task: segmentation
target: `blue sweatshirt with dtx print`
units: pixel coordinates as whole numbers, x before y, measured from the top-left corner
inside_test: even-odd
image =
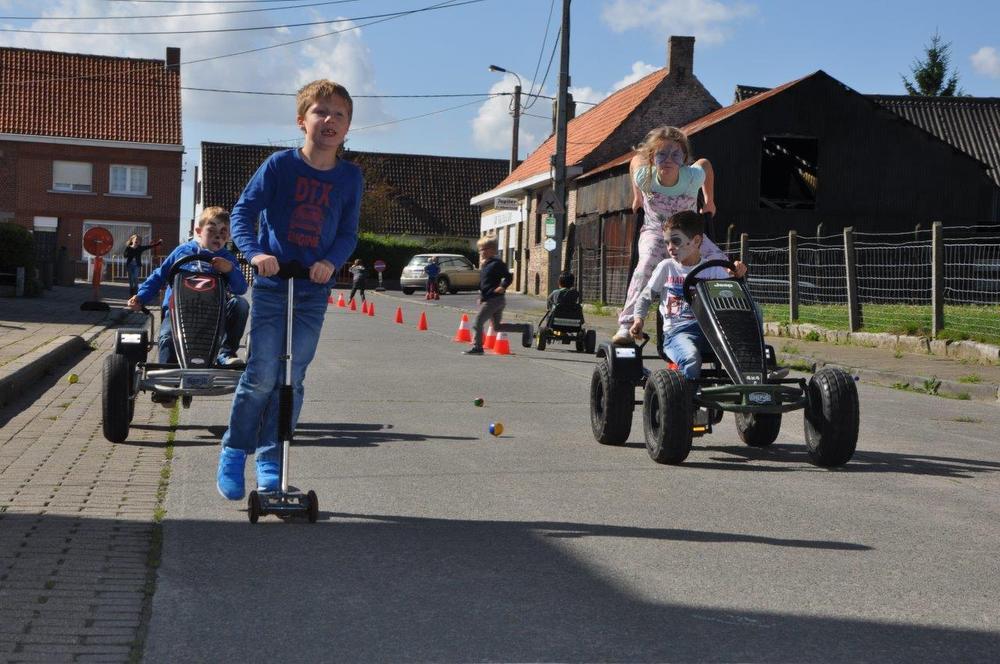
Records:
[[[337,270],[345,263],[355,249],[358,239],[358,225],[363,184],[362,171],[354,164],[339,158],[334,168],[324,171],[315,169],[306,162],[297,148],[273,153],[259,168],[231,212],[232,239],[248,261],[260,254],[271,254],[281,262],[297,261],[306,268],[323,259],[329,260]],[[255,287],[272,288],[279,286],[279,279],[255,277]],[[326,286],[304,282],[295,288],[324,288],[332,286],[332,280]],[[259,230],[254,228],[259,219]]]

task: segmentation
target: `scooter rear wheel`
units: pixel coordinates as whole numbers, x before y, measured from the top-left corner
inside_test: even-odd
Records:
[[[250,492],[248,499],[248,516],[250,523],[254,524],[258,522],[259,517],[261,516],[262,510],[261,502],[258,494],[255,490]]]
[[[315,523],[318,518],[318,499],[316,493],[311,490],[307,492],[308,507],[307,516],[309,523]]]

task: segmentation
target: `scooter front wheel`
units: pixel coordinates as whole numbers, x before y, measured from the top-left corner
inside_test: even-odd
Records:
[[[248,499],[248,516],[250,523],[254,524],[258,522],[258,520],[262,513],[262,508],[259,496],[256,490],[250,492]]]
[[[318,518],[318,499],[316,493],[311,490],[307,492],[308,507],[307,516],[309,523],[315,523]]]

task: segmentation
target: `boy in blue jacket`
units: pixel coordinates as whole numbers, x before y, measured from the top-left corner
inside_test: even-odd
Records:
[[[230,237],[230,217],[227,211],[220,207],[209,207],[204,210],[197,221],[194,231],[194,238],[176,247],[158,268],[150,274],[126,304],[131,309],[137,311],[155,299],[162,288],[166,287],[166,292],[161,306],[163,313],[158,341],[160,363],[177,363],[169,317],[169,304],[173,288],[166,280],[174,264],[183,257],[195,254],[212,254],[211,264],[213,269],[225,277],[230,293],[225,310],[225,326],[223,342],[217,361],[221,366],[237,366],[241,363],[237,351],[246,326],[249,310],[249,303],[241,296],[247,292],[248,286],[234,255],[224,248]],[[194,260],[183,267],[191,271],[203,271],[206,264]],[[172,407],[177,399],[162,397],[154,393],[164,407]]]
[[[353,101],[343,85],[320,79],[304,86],[297,95],[297,125],[305,133],[304,147],[275,153],[263,163],[248,184],[232,212],[234,242],[257,270],[253,286],[250,343],[253,350],[235,393],[228,428],[223,437],[216,482],[219,493],[229,500],[239,500],[245,495],[244,466],[248,454],[256,453],[257,489],[270,492],[279,489],[281,473],[281,448],[278,438],[278,393],[285,343],[287,287],[276,276],[280,263],[295,261],[309,269],[309,279],[296,280],[294,292],[293,350],[291,371],[294,390],[292,425],[294,429],[302,406],[304,376],[316,350],[336,269],[345,263],[356,247],[363,180],[359,167],[339,157],[352,119]]]

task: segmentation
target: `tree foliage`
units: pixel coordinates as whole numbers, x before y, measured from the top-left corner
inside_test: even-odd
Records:
[[[916,96],[949,97],[962,95],[963,91],[958,88],[958,74],[956,70],[949,73],[951,56],[950,49],[952,44],[943,42],[939,34],[935,32],[931,39],[930,45],[925,45],[925,59],[915,59],[911,67],[912,81],[905,76],[901,75],[905,87],[909,95]]]

